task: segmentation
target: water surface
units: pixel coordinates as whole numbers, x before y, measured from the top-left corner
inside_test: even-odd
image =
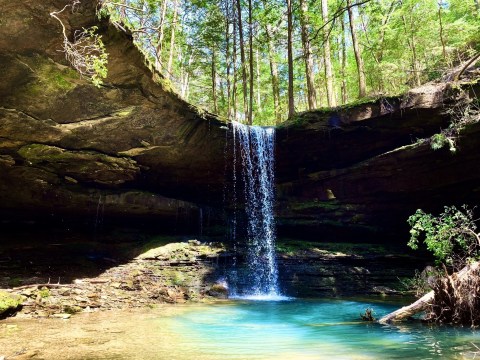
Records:
[[[211,359],[388,359],[473,359],[477,350],[473,344],[480,345],[480,333],[466,328],[438,327],[416,324],[405,324],[394,326],[387,326],[359,321],[359,315],[368,307],[373,307],[378,318],[398,306],[374,301],[335,300],[309,301],[290,301],[235,301],[217,304],[169,306],[131,311],[113,311],[77,315],[69,320],[51,319],[11,319],[0,322],[0,354],[9,356],[21,351],[37,351],[37,359],[158,359],[198,360]]]

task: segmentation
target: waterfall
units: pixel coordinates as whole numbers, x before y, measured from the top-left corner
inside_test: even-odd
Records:
[[[246,263],[248,267],[246,276],[247,284],[244,294],[248,297],[280,297],[278,287],[278,273],[275,252],[275,242],[276,236],[274,214],[274,156],[275,134],[274,128],[267,128],[256,126],[249,126],[232,121],[235,141],[234,148],[239,148],[238,155],[242,169],[242,173],[245,197],[245,209],[247,220],[247,244]],[[234,157],[238,156],[234,152]]]

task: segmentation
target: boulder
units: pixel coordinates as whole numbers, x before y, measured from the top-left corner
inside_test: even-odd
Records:
[[[22,296],[14,294],[1,290],[0,291],[0,318],[6,317],[14,313],[21,308],[24,299]]]

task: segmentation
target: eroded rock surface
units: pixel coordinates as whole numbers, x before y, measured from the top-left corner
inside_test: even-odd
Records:
[[[175,217],[179,207],[197,209],[192,203],[171,206],[178,199],[205,204],[213,203],[218,204],[222,194],[218,192],[224,177],[223,151],[225,140],[225,129],[215,116],[200,111],[182,100],[168,88],[162,76],[151,71],[129,35],[118,31],[95,16],[96,0],[83,0],[72,13],[69,8],[60,15],[68,34],[87,26],[98,25],[109,55],[108,76],[101,88],[95,87],[70,67],[63,54],[61,26],[49,13],[63,8],[69,1],[38,1],[24,0],[20,4],[2,0],[0,4],[2,21],[0,25],[0,65],[2,76],[0,88],[0,195],[2,212],[6,215],[18,213],[26,218],[44,213],[88,215],[98,206],[98,198],[115,198],[114,204],[103,209],[106,214],[120,215],[133,212],[137,215],[156,216],[160,214]]]
[[[277,132],[278,212],[280,223],[289,234],[308,234],[313,237],[334,238],[348,237],[360,239],[372,236],[383,237],[387,234],[407,238],[406,220],[418,207],[430,211],[439,211],[446,205],[467,203],[475,206],[480,200],[480,156],[475,149],[479,147],[480,115],[478,108],[479,84],[478,79],[461,84],[432,83],[410,91],[402,97],[381,99],[368,103],[331,111],[319,111],[300,114],[298,118],[281,127]],[[430,137],[448,128],[452,122],[458,122],[467,107],[476,109],[466,127],[462,129],[456,140],[455,152],[450,151],[448,145],[436,151],[431,147]]]

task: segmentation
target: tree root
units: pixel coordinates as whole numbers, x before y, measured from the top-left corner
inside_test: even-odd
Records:
[[[433,290],[415,302],[383,317],[379,321],[379,323],[388,323],[400,321],[410,317],[420,312],[425,311],[425,320],[430,322],[445,323],[463,325],[468,325],[475,327],[480,325],[480,262],[476,262],[466,266],[457,273],[440,278],[433,284]]]

